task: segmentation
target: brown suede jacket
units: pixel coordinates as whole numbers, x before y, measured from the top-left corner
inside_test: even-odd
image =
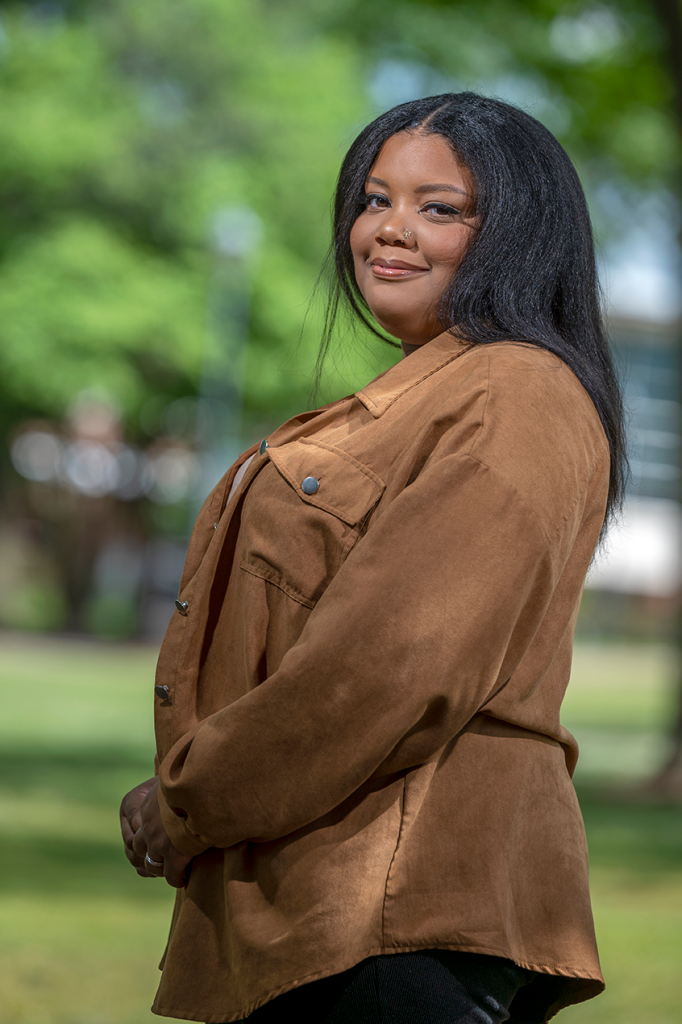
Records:
[[[575,741],[559,722],[559,709],[570,675],[573,632],[583,583],[602,525],[609,477],[609,451],[595,408],[575,376],[558,358],[529,344],[509,343],[468,347],[446,333],[404,359],[355,395],[291,420],[240,458],[208,498],[196,523],[181,585],[182,609],[173,615],[161,652],[156,681],[169,695],[155,703],[162,818],[176,847],[195,856],[187,888],[178,892],[155,1013],[206,1022],[237,1021],[287,989],[344,970],[370,955],[439,947],[501,956],[540,973],[512,1003],[512,1022],[534,1024],[603,989],[593,932],[584,828],[571,777],[578,756]],[[255,451],[255,456],[226,504],[235,471]]]

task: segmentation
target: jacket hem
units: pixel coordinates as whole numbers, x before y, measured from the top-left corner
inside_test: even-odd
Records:
[[[334,966],[288,982],[260,997],[242,1010],[227,1012],[192,1009],[181,1009],[160,1004],[155,1001],[151,1009],[156,1015],[211,1024],[234,1024],[249,1017],[254,1012],[277,997],[301,986],[348,970],[369,957],[432,949],[438,949],[482,954],[511,959],[517,966],[540,974],[598,984],[598,989],[586,996],[574,992],[575,999],[550,1005],[543,1018],[534,1018],[539,1024],[548,1020],[567,1005],[583,1001],[601,993],[605,986],[601,973],[587,971],[567,965],[549,967],[510,957],[507,951],[448,942],[433,941],[424,943],[395,944],[389,947],[374,947]]]

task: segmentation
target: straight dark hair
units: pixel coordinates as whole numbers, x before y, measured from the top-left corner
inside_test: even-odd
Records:
[[[333,242],[326,265],[333,272],[318,363],[318,375],[329,346],[341,302],[374,334],[390,344],[396,344],[378,330],[357,285],[350,243],[351,228],[364,207],[364,184],[384,142],[399,131],[417,131],[442,135],[471,173],[476,187],[476,210],[480,224],[437,310],[442,327],[474,345],[513,340],[531,343],[556,354],[571,368],[593,401],[609,443],[611,466],[604,532],[622,504],[628,472],[622,397],[604,328],[591,224],[585,197],[576,171],[560,143],[540,122],[514,106],[470,92],[438,95],[402,104],[377,117],[353,142],[342,164],[334,200]]]

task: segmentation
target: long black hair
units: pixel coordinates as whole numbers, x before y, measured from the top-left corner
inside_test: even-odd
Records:
[[[593,400],[610,446],[611,467],[605,528],[622,505],[628,470],[622,398],[603,323],[592,230],[586,201],[577,173],[563,148],[547,128],[522,110],[501,101],[466,92],[438,95],[401,104],[378,117],[353,142],[342,164],[335,194],[333,240],[327,263],[333,271],[318,368],[327,352],[341,302],[377,336],[394,345],[371,321],[370,312],[356,282],[350,242],[351,227],[364,208],[364,185],[385,140],[404,130],[443,135],[474,178],[479,226],[441,301],[438,313],[443,330],[456,329],[457,336],[475,345],[513,340],[531,343],[557,354],[573,371]]]

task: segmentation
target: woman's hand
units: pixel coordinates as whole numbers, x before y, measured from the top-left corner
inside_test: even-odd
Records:
[[[192,858],[183,854],[174,847],[167,834],[162,822],[158,805],[158,778],[154,777],[137,786],[124,797],[120,809],[121,828],[126,856],[141,877],[164,877],[169,884],[177,889],[187,884],[187,868]]]
[[[120,809],[121,830],[128,858],[132,863],[131,854],[135,857],[132,847],[132,842],[134,835],[142,825],[140,810],[143,802],[148,793],[159,780],[156,776],[139,785],[124,796]]]

